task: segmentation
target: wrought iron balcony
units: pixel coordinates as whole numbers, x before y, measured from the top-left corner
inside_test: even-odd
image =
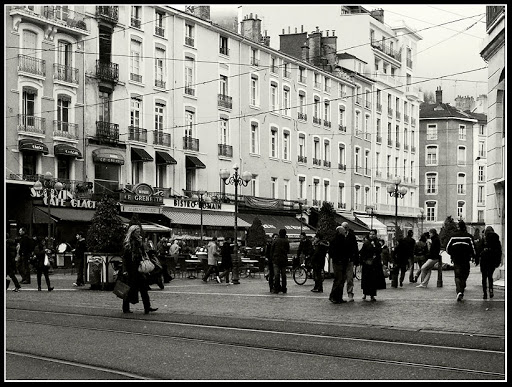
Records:
[[[338,209],[346,209],[346,203],[342,203],[338,202],[337,205]]]
[[[347,132],[347,127],[343,125],[340,124],[339,126],[339,130],[343,132]]]
[[[307,121],[307,115],[306,113],[298,112],[298,119],[305,121]]]
[[[96,6],[96,17],[113,23],[117,23],[119,18],[119,7],[117,6]]]
[[[130,74],[130,80],[133,81],[137,82],[142,83],[142,75],[131,73]]]
[[[18,114],[18,132],[24,132],[41,134],[45,134],[45,118],[30,115]]]
[[[78,124],[54,120],[53,123],[53,136],[56,137],[63,137],[71,139],[78,139]]]
[[[78,77],[79,77],[78,73],[78,69],[63,65],[58,64],[54,64],[53,66],[54,70],[54,79],[70,83],[78,84],[79,82]]]
[[[131,26],[139,29],[141,28],[141,20],[137,18],[133,17],[131,17]]]
[[[225,55],[225,56],[229,56],[229,48],[224,46],[220,46],[219,51],[219,53]]]
[[[229,158],[233,157],[233,148],[231,145],[223,144],[218,144],[218,155],[220,156],[231,157]]]
[[[331,122],[324,119],[323,121],[323,125],[330,128],[331,126]]]
[[[165,89],[166,85],[166,81],[165,81],[162,79],[155,79],[155,87],[156,87],[160,88]]]
[[[313,165],[321,166],[321,160],[316,158],[313,158]]]
[[[341,170],[346,171],[346,164],[338,163],[338,169]]]
[[[171,137],[169,133],[162,133],[164,132],[158,130],[154,130],[153,133],[153,144],[156,145],[161,145],[169,147],[171,146]]]
[[[46,76],[45,64],[45,60],[39,59],[34,57],[18,54],[18,71],[37,75],[42,76]]]
[[[186,136],[184,137],[183,138],[183,148],[187,150],[199,151],[199,139]]]
[[[185,86],[184,91],[186,95],[193,96],[195,95],[195,90],[194,88],[189,86]]]
[[[186,36],[185,39],[185,44],[191,47],[194,47],[194,42],[195,44],[194,38],[189,36]]]
[[[298,162],[305,163],[307,163],[307,158],[306,156],[298,155]]]
[[[165,30],[164,27],[160,26],[155,26],[155,35],[162,37],[164,37]]]
[[[107,62],[103,62],[97,59],[96,66],[96,76],[101,79],[106,81],[117,82],[119,78],[119,65],[115,63]]]
[[[43,11],[43,15],[48,19],[52,21],[56,22],[60,24],[64,24],[68,27],[76,28],[87,32],[87,27],[83,15],[73,11],[67,6],[65,10],[63,6],[44,6]]]
[[[145,129],[130,125],[128,128],[129,132],[128,135],[129,133],[128,139],[133,141],[137,141],[147,143],[147,129]]]
[[[321,124],[321,120],[322,122],[321,118],[313,116],[313,123],[316,124]]]
[[[221,107],[229,109],[232,109],[232,97],[222,94],[218,94],[218,106]]]
[[[102,121],[96,121],[96,138],[101,141],[115,143],[119,142],[119,126],[118,124]]]
[[[325,167],[329,167],[330,169],[331,165],[331,161],[324,160],[323,163],[323,164]]]

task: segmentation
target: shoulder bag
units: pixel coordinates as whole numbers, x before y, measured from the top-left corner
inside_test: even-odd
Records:
[[[122,299],[124,299],[127,297],[131,287],[120,279],[119,278],[116,282],[113,292],[116,296]]]
[[[147,255],[148,254],[144,254],[138,268],[138,271],[141,273],[145,273],[145,274],[149,273],[154,270],[155,266],[153,262],[151,262],[151,261]]]

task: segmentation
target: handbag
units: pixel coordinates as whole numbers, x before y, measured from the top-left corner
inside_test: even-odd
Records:
[[[130,286],[124,282],[119,279],[116,282],[113,292],[116,296],[122,299],[124,299],[127,297],[130,290]]]
[[[147,255],[144,255],[139,265],[138,270],[141,273],[145,273],[145,274],[149,273],[154,270],[155,266],[153,262],[151,262],[151,261]]]

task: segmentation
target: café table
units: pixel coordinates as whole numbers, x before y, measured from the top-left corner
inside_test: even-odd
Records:
[[[193,259],[192,257],[189,259],[185,259],[186,268],[187,274],[187,278],[192,279],[198,278],[197,277],[197,276],[193,274],[193,273],[197,274],[199,267],[200,266],[202,262],[198,259]]]

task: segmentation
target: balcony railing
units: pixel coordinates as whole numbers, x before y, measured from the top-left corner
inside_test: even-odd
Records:
[[[313,116],[313,123],[316,124],[321,124],[321,120],[322,122],[321,118]]]
[[[128,128],[129,134],[128,139],[132,141],[137,141],[147,143],[147,129],[145,129],[130,125]]]
[[[346,209],[346,203],[342,203],[338,202],[337,205],[338,209]]]
[[[155,35],[162,37],[164,37],[165,30],[164,27],[160,26],[155,26]]]
[[[142,75],[131,73],[130,74],[130,80],[133,81],[137,82],[142,83]]]
[[[253,57],[251,57],[251,65],[254,66],[258,67],[259,65],[259,60],[257,58]]]
[[[347,127],[343,125],[339,124],[339,131],[343,132],[347,132]]]
[[[106,81],[117,82],[119,78],[119,65],[115,63],[107,62],[103,62],[97,59],[96,66],[96,76],[101,79]]]
[[[298,162],[305,163],[307,163],[307,157],[305,156],[298,155]]]
[[[330,128],[331,126],[331,122],[324,119],[323,121],[323,125]]]
[[[225,56],[229,56],[229,48],[224,46],[220,46],[219,51],[219,53],[225,55]]]
[[[45,118],[22,114],[18,114],[18,132],[25,132],[41,134],[45,134]]]
[[[71,139],[78,139],[78,124],[66,122],[55,120],[53,122],[53,136],[56,137],[63,137]]]
[[[331,161],[324,160],[323,162],[323,166],[325,167],[329,167],[330,169],[331,165]]]
[[[388,116],[392,117],[393,115],[393,109],[392,108],[388,108]]]
[[[155,87],[156,87],[160,88],[165,89],[166,85],[166,81],[165,81],[162,79],[155,79]]]
[[[223,144],[218,144],[218,155],[220,156],[231,157],[229,158],[233,157],[233,148],[231,145]]]
[[[346,171],[346,166],[347,168],[346,164],[338,163],[338,169],[341,170]]]
[[[141,20],[137,18],[133,17],[131,17],[131,26],[139,29],[141,28]]]
[[[40,59],[29,56],[18,54],[18,71],[24,72],[41,76],[46,76],[45,64],[45,60]]]
[[[43,10],[43,14],[47,19],[51,20],[60,24],[64,24],[68,27],[76,28],[82,30],[87,31],[87,27],[84,21],[84,16],[68,8],[63,10],[63,6],[44,6]]]
[[[320,206],[322,205],[322,201],[317,199],[313,199],[312,201],[312,205],[315,206]]]
[[[171,145],[171,137],[169,133],[162,133],[164,132],[158,130],[154,130],[153,133],[153,144],[156,145],[160,145],[170,147]]]
[[[232,109],[232,97],[222,94],[218,94],[218,106],[221,107],[229,109]]]
[[[302,75],[299,75],[299,77],[298,81],[302,83],[306,83],[307,81],[307,77]]]
[[[96,121],[96,137],[101,141],[116,143],[119,141],[119,126],[118,124],[102,121]]]
[[[184,91],[186,95],[193,96],[195,95],[195,90],[194,88],[189,86],[185,86]]]
[[[54,79],[70,83],[78,84],[79,82],[78,77],[79,77],[78,73],[78,69],[63,65],[58,64],[54,64],[53,66],[54,70]]]
[[[119,18],[118,6],[96,6],[96,17],[112,22],[117,23]]]
[[[183,148],[187,150],[199,151],[199,139],[186,136],[184,137],[183,138]]]
[[[321,160],[316,158],[313,158],[313,165],[321,166]]]
[[[298,112],[298,119],[305,121],[307,121],[307,115],[306,113]]]
[[[194,47],[194,38],[192,37],[186,36],[185,39],[185,44],[189,46]]]

